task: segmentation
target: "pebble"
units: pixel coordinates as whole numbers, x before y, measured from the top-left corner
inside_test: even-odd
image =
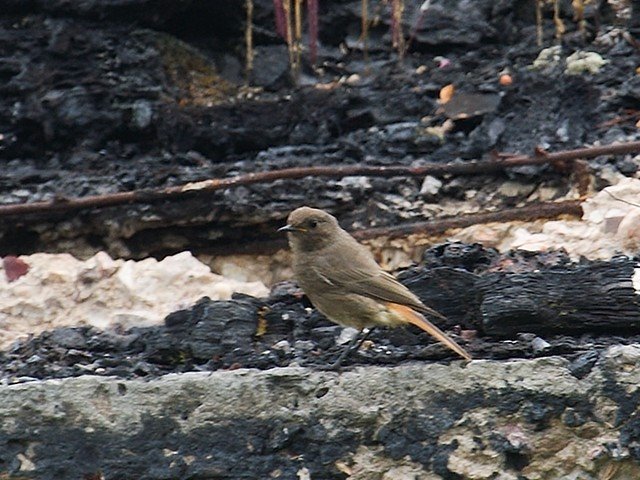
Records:
[[[535,337],[532,341],[532,348],[535,353],[540,353],[544,351],[549,349],[552,345],[540,337]]]
[[[435,177],[429,175],[424,178],[420,190],[420,194],[432,196],[436,196],[440,190],[443,184],[442,181]]]
[[[347,344],[353,340],[357,336],[359,332],[356,328],[347,327],[343,328],[340,334],[336,340],[337,345],[343,345]]]
[[[291,351],[291,347],[290,343],[286,340],[282,340],[280,341],[279,341],[273,345],[273,349],[282,351],[286,353],[288,353]]]

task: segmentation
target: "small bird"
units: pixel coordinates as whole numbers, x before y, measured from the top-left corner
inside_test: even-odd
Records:
[[[427,320],[420,312],[444,319],[443,315],[423,304],[417,296],[379,266],[368,249],[361,245],[347,232],[340,227],[336,218],[325,211],[308,207],[300,207],[289,214],[286,225],[278,230],[287,232],[293,256],[293,269],[296,280],[314,306],[330,320],[343,326],[352,327],[361,331],[378,326],[395,327],[412,323],[428,333],[465,359],[471,360],[471,356],[461,347],[437,327]],[[337,367],[349,350],[350,346],[337,361]]]

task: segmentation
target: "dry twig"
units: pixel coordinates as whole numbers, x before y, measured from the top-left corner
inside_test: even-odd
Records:
[[[496,222],[525,221],[554,218],[562,215],[581,216],[583,212],[579,199],[559,202],[546,202],[490,212],[485,212],[462,215],[451,218],[440,219],[406,224],[389,227],[370,228],[353,232],[353,236],[360,240],[363,240],[380,237],[396,238],[414,234],[434,235],[443,233],[453,228],[463,228],[478,224],[482,224]]]
[[[299,167],[263,172],[252,173],[228,178],[212,179],[180,186],[151,190],[142,190],[91,196],[80,198],[59,198],[49,201],[20,204],[0,205],[0,217],[66,212],[136,203],[150,203],[197,196],[205,196],[217,191],[240,186],[269,182],[286,179],[298,179],[306,177],[318,177],[339,178],[350,176],[390,177],[397,176],[414,176],[473,175],[498,171],[518,166],[544,164],[584,159],[589,159],[604,155],[616,155],[640,152],[640,142],[630,142],[603,146],[589,147],[553,153],[537,152],[531,156],[524,155],[494,158],[487,160],[438,164],[430,163],[419,166],[372,166],[362,165],[338,166]]]
[[[557,202],[547,202],[489,212],[471,213],[449,218],[430,220],[386,227],[374,227],[351,231],[352,235],[360,241],[384,237],[388,239],[401,238],[414,234],[429,236],[441,235],[452,229],[463,228],[475,225],[496,222],[529,221],[543,219],[551,219],[566,215],[578,218],[583,214],[580,201],[576,200]],[[254,254],[258,251],[262,254],[268,254],[286,247],[286,240],[283,236],[279,238],[262,238],[245,242],[227,242],[223,244],[209,245],[206,252],[213,255],[246,254]]]

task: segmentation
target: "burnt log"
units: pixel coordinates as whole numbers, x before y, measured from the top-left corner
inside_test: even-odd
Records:
[[[619,258],[609,262],[597,262],[555,267],[548,270],[522,273],[498,273],[486,274],[479,279],[476,286],[483,296],[480,308],[483,331],[486,335],[508,337],[524,332],[543,334],[561,333],[574,335],[585,333],[640,333],[640,286],[633,280],[640,270],[637,262],[624,258]]]
[[[459,325],[465,328],[477,329],[481,328],[478,314],[483,297],[476,287],[479,276],[460,268],[442,267],[432,269],[426,268],[416,268],[399,275],[400,280],[425,303],[445,315],[448,320],[438,320],[438,325],[442,328],[451,328]]]

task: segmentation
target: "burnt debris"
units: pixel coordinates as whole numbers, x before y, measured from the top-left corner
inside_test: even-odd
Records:
[[[640,342],[640,293],[631,281],[639,264],[627,258],[619,258],[611,262],[589,262],[573,263],[561,252],[536,255],[519,252],[502,255],[478,245],[443,244],[425,252],[425,264],[402,272],[398,277],[424,301],[448,317],[440,326],[457,336],[474,358],[529,358],[552,355],[564,355],[575,360],[576,375],[581,375],[597,351],[612,344]],[[0,373],[5,382],[19,382],[31,379],[58,378],[88,374],[125,377],[152,377],[171,372],[206,371],[249,367],[261,369],[295,365],[325,369],[344,348],[336,343],[341,329],[315,311],[295,284],[287,282],[275,286],[267,299],[238,294],[230,301],[213,301],[205,297],[191,308],[169,314],[163,326],[102,332],[92,327],[69,327],[42,333],[37,337],[17,342],[10,350],[0,353]],[[398,364],[407,360],[426,361],[454,360],[454,355],[418,329],[410,327],[405,329],[376,329],[364,345],[347,360],[347,365]]]

